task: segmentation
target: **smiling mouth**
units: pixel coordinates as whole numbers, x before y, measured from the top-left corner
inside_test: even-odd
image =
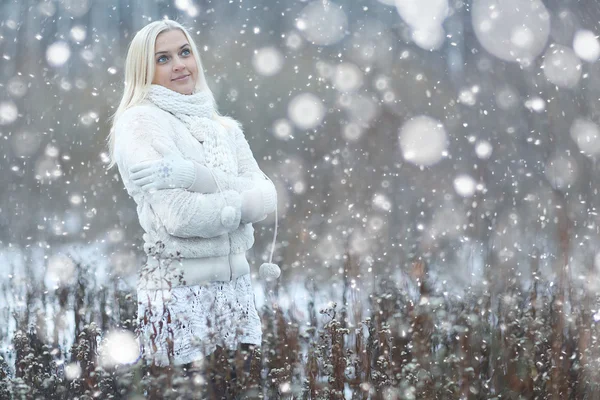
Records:
[[[173,81],[179,81],[183,80],[191,75],[185,75],[187,76],[178,77],[180,78],[173,79]]]

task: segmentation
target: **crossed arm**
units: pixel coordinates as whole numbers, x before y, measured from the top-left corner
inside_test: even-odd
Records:
[[[204,194],[192,192],[179,188],[169,188],[145,191],[134,184],[129,174],[130,168],[138,162],[152,160],[161,161],[161,154],[153,148],[152,141],[156,139],[164,140],[169,147],[176,148],[171,138],[163,133],[169,129],[160,118],[156,117],[154,108],[143,106],[136,106],[128,110],[120,117],[115,126],[115,139],[114,156],[128,193],[133,197],[139,207],[143,205],[151,209],[154,216],[159,219],[166,230],[171,235],[184,238],[198,237],[209,238],[219,236],[237,229],[241,220],[242,195],[234,190],[224,190],[219,193]],[[150,221],[140,217],[140,222],[146,230]],[[227,207],[233,207],[234,217],[225,212]],[[224,219],[224,214],[230,215]]]
[[[256,161],[241,129],[235,127],[236,153],[238,161],[238,176],[234,176],[217,169],[210,169],[206,166],[196,161],[183,158],[182,154],[161,142],[157,143],[153,146],[163,155],[162,159],[141,162],[133,165],[130,169],[130,176],[133,182],[144,189],[160,189],[177,187],[185,189],[191,192],[211,194],[217,193],[220,189],[224,191],[232,190],[240,193],[242,201],[241,208],[241,223],[251,223],[261,221],[270,213],[274,211],[277,193],[271,181],[265,178]]]

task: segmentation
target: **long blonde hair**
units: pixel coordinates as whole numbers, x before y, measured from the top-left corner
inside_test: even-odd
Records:
[[[115,125],[118,119],[127,109],[140,103],[145,99],[153,79],[155,71],[154,53],[156,40],[159,34],[163,32],[178,29],[182,31],[189,43],[198,68],[198,77],[194,91],[205,90],[212,92],[206,82],[204,71],[197,47],[189,32],[179,23],[172,20],[166,19],[149,23],[136,33],[130,44],[127,54],[124,71],[125,75],[124,93],[117,109],[112,118],[111,128],[107,140],[111,162],[106,169],[112,168],[116,162],[114,157]],[[239,127],[239,123],[232,118],[220,114],[215,103],[213,119],[221,123],[225,128],[229,128],[233,125]]]

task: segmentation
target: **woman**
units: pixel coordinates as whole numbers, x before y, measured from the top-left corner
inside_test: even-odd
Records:
[[[228,350],[240,349],[248,351],[262,343],[261,323],[255,305],[249,266],[245,253],[254,243],[252,223],[262,220],[276,209],[277,195],[273,184],[260,169],[237,122],[218,113],[213,96],[207,85],[197,47],[187,31],[175,21],[163,20],[150,23],[135,35],[128,51],[125,67],[125,89],[109,136],[110,166],[117,165],[126,189],[136,202],[140,224],[144,230],[144,248],[149,260],[142,269],[137,290],[142,354],[158,366],[179,365],[190,367],[192,362]],[[277,278],[280,269],[270,262],[261,265],[260,275],[267,279]]]

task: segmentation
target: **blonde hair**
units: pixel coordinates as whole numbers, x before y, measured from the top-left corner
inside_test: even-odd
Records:
[[[149,23],[137,32],[131,42],[127,53],[124,70],[125,78],[124,92],[119,105],[112,118],[111,128],[107,140],[111,160],[107,168],[112,168],[116,162],[114,158],[115,125],[119,117],[128,109],[140,103],[145,99],[153,79],[155,71],[154,53],[156,40],[159,34],[168,31],[178,29],[182,31],[189,43],[198,68],[198,77],[196,84],[195,91],[206,90],[212,93],[206,82],[204,71],[197,47],[189,32],[179,23],[172,20],[166,19]],[[239,127],[239,123],[232,118],[219,114],[215,101],[213,119],[221,123],[226,129],[233,125]]]

